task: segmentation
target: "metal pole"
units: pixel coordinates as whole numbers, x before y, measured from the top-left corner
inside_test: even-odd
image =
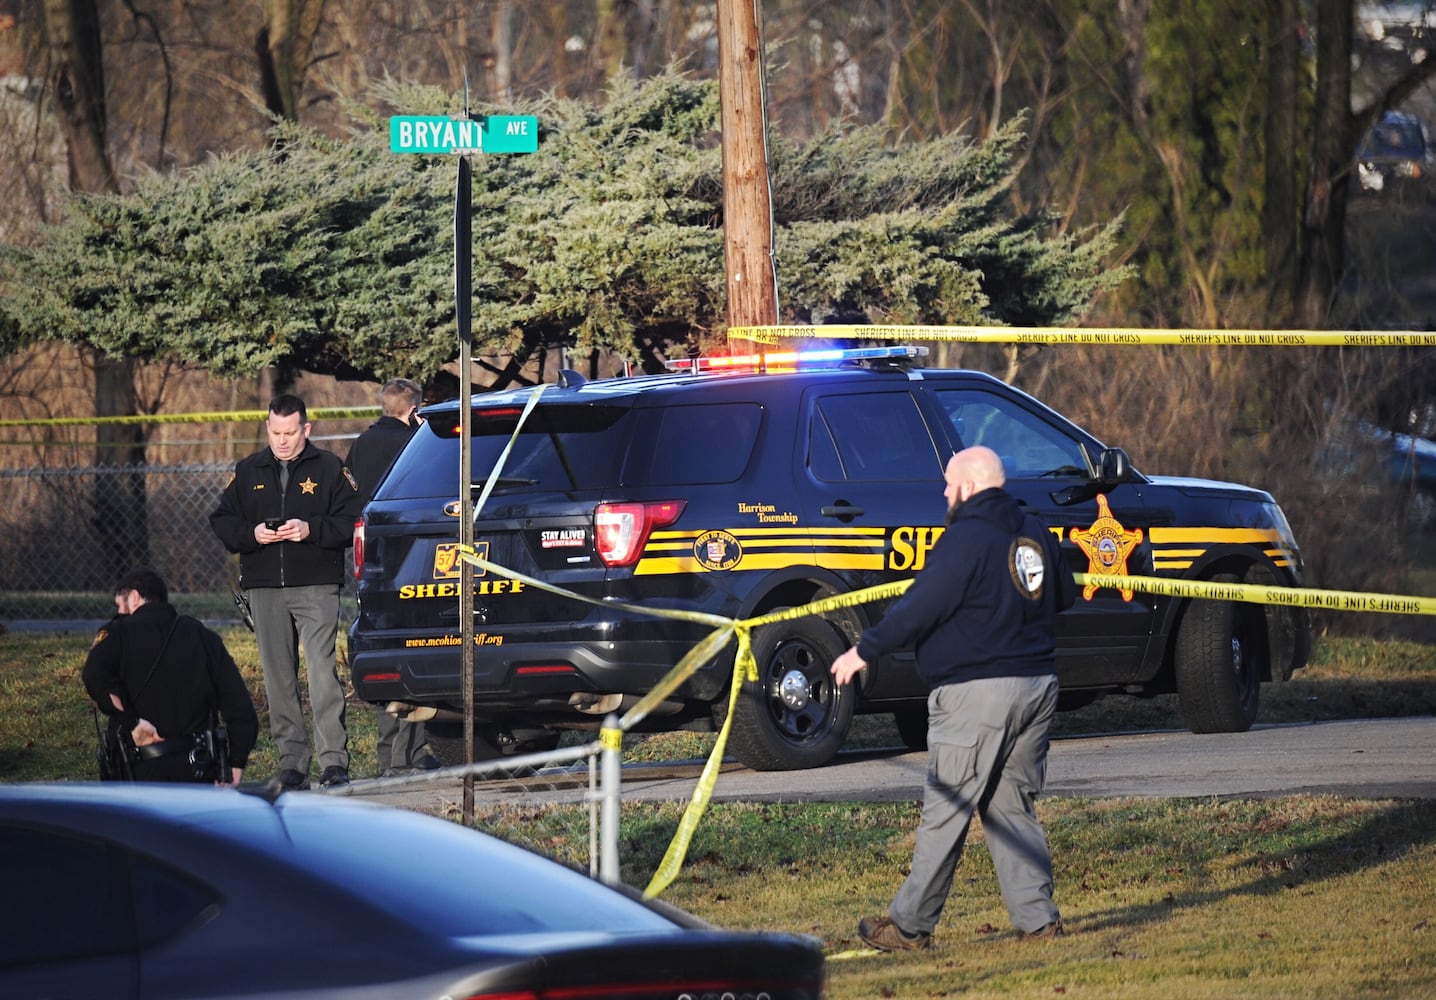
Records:
[[[621,882],[618,851],[621,783],[621,730],[617,716],[609,715],[605,720],[602,732],[601,781],[600,865],[599,870],[600,880],[609,885],[615,885]]]
[[[454,224],[455,240],[455,311],[459,342],[459,425],[460,429],[459,494],[459,539],[461,546],[472,547],[474,542],[471,436],[471,366],[472,225],[471,166],[467,155],[460,155],[456,188]],[[461,693],[464,709],[464,751],[466,764],[474,761],[474,633],[473,610],[474,566],[461,559],[459,601],[461,649]],[[465,826],[472,826],[474,814],[474,777],[471,771],[464,774],[461,817]]]
[[[599,807],[598,780],[600,754],[590,755],[587,759],[587,768],[589,785],[588,790],[589,847],[590,870],[590,877],[597,877],[599,873],[600,853],[600,843],[599,828],[600,824]]]

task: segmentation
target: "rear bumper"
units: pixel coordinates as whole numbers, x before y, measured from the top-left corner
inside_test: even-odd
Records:
[[[521,642],[477,632],[473,656],[474,703],[495,710],[521,711],[540,702],[550,704],[575,692],[644,694],[671,671],[693,643],[669,640],[589,642],[555,638]],[[350,633],[350,669],[355,692],[365,701],[379,703],[390,701],[461,707],[461,650],[458,636],[405,636],[365,637]],[[675,692],[672,697],[710,701],[727,688],[726,670],[711,662],[694,673]]]

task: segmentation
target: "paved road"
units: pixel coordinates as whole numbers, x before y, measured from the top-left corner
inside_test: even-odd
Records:
[[[1297,794],[1328,794],[1368,798],[1411,797],[1436,799],[1436,717],[1413,717],[1258,727],[1243,734],[1196,735],[1185,732],[1132,733],[1055,740],[1050,753],[1047,795],[1070,797],[1267,797]],[[755,772],[736,764],[724,764],[713,792],[713,801],[899,801],[919,798],[926,765],[926,753],[895,751],[848,752],[824,768],[795,772]],[[347,792],[394,806],[440,811],[462,801],[461,779],[452,770],[410,779],[358,781]],[[546,775],[533,779],[476,782],[476,802],[481,805],[530,801],[581,802],[587,794],[587,775],[581,772],[570,779]],[[687,801],[693,793],[702,762],[629,766],[623,770],[623,799]]]

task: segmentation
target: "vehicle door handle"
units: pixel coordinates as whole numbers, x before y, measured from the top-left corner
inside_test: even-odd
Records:
[[[844,520],[850,520],[864,513],[864,509],[841,501],[838,505],[822,506],[819,511],[823,516],[832,517]]]

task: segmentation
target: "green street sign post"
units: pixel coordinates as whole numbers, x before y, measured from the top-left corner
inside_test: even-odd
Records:
[[[390,118],[391,153],[457,154],[459,167],[454,206],[456,324],[459,338],[459,372],[466,377],[471,370],[472,224],[472,177],[469,153],[508,154],[536,153],[538,146],[538,124],[537,117],[489,115],[477,120],[469,116],[466,83],[465,112],[461,117],[433,116],[395,116]],[[474,565],[462,560],[459,599],[461,658],[461,699],[464,705],[464,737],[465,761],[474,761]],[[472,383],[469,377],[459,378],[460,449],[457,492],[460,498],[459,539],[463,546],[474,545],[474,513],[472,497],[471,410]],[[474,774],[464,774],[462,820],[468,826],[474,821]],[[604,848],[600,875],[611,884],[617,881],[617,848]],[[610,829],[617,829],[617,815],[606,818]]]
[[[390,118],[391,153],[448,154],[456,153],[519,154],[536,152],[538,147],[538,121],[536,116],[513,116],[489,115],[479,120],[441,116],[395,116]]]

